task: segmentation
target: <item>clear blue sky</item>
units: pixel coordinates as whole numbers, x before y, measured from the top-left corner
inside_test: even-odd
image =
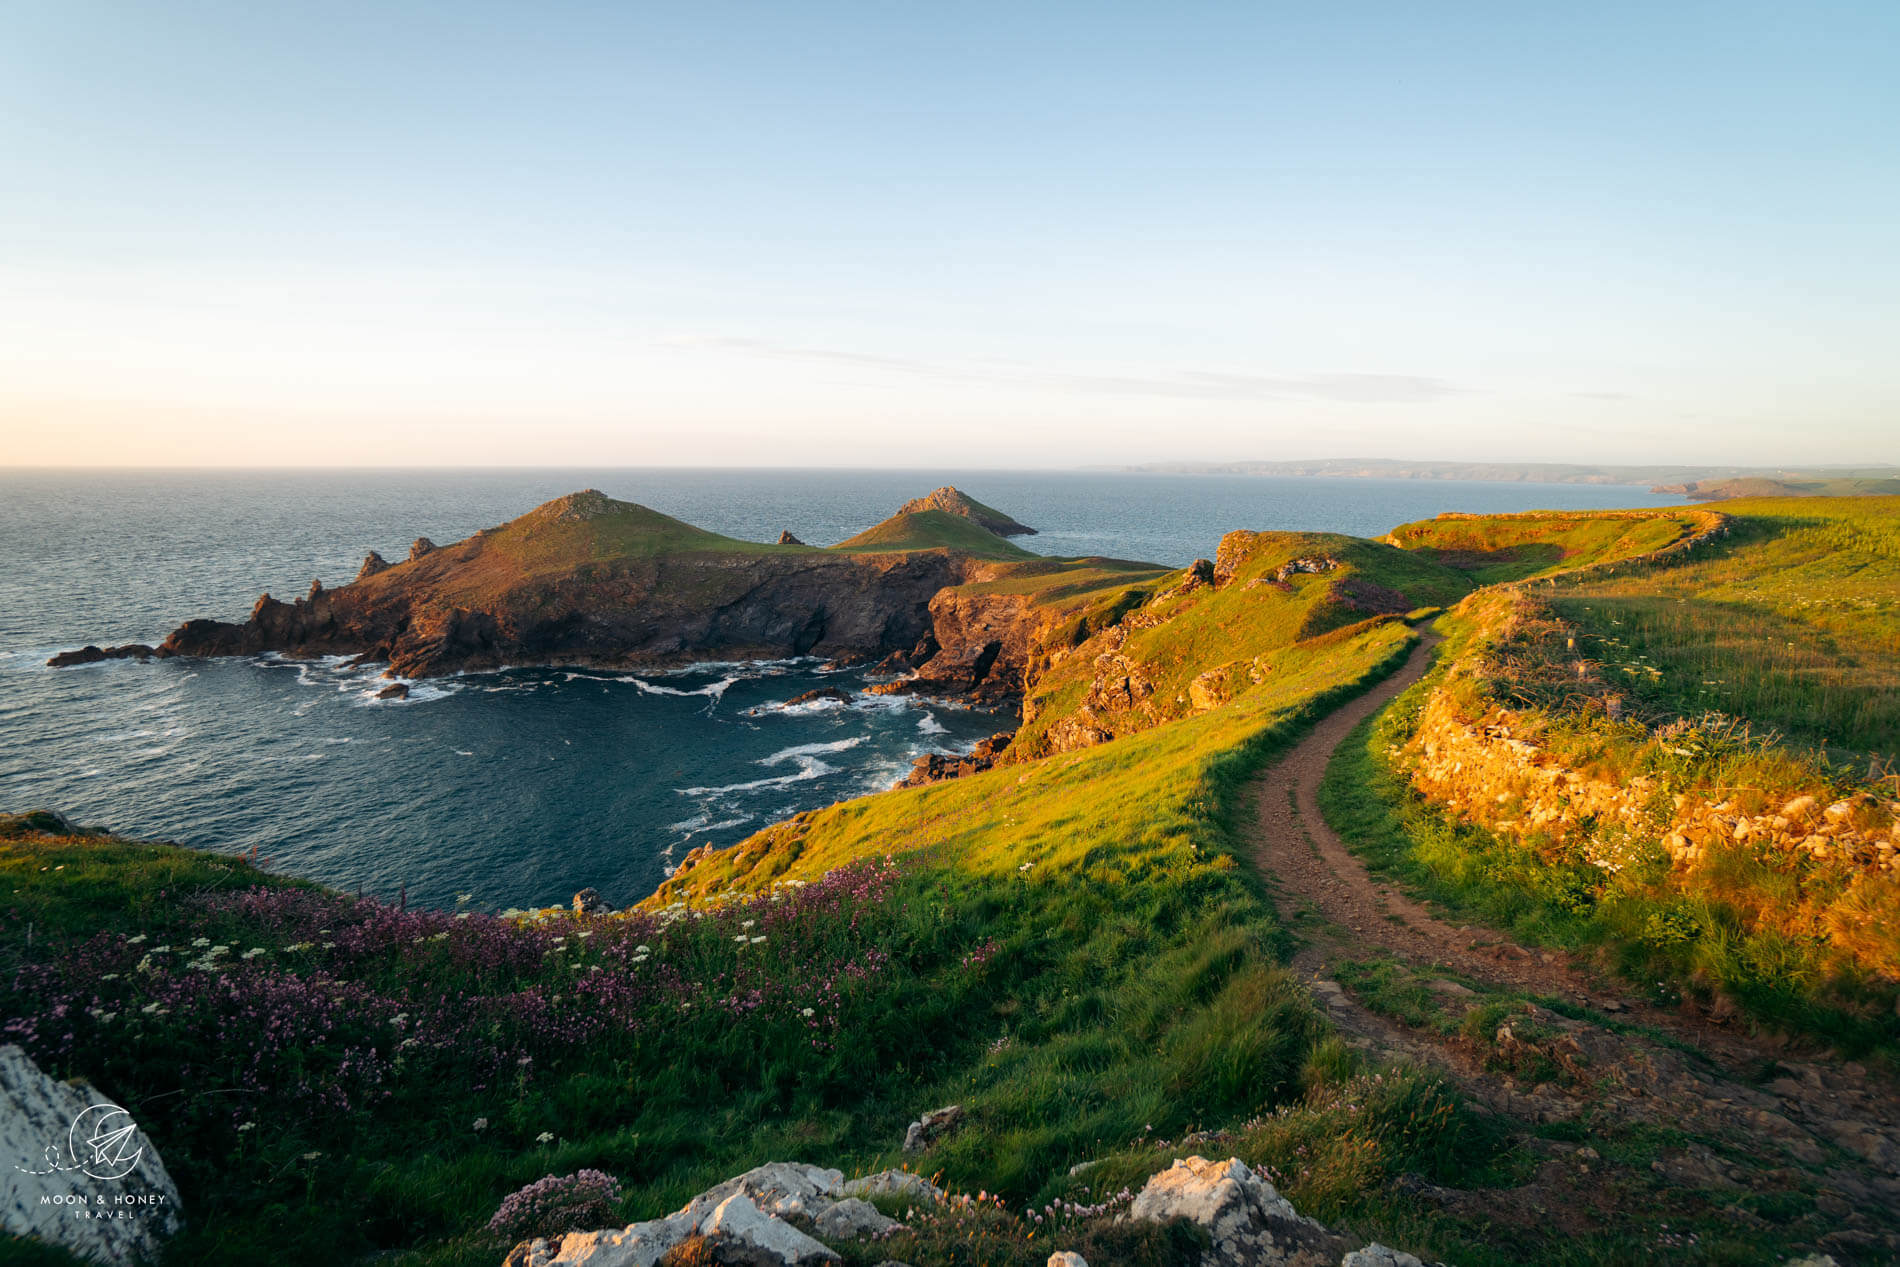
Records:
[[[1900,461],[1900,3],[1855,3],[748,4],[0,2],[0,462],[1043,464],[1356,455],[1789,463]]]

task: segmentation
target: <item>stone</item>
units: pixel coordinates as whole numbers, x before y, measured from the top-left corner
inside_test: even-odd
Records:
[[[56,836],[80,836],[97,834],[93,831],[79,826],[58,811],[50,809],[39,809],[16,815],[0,815],[0,835],[9,836],[37,835]]]
[[[431,540],[425,537],[418,537],[413,543],[408,557],[409,561],[413,562],[435,551],[437,547]]]
[[[178,1192],[155,1146],[126,1111],[85,1082],[61,1083],[44,1074],[20,1046],[0,1046],[0,1156],[8,1159],[0,1171],[0,1232],[59,1247],[83,1260],[107,1265],[158,1259],[164,1242],[183,1226]]]
[[[841,1171],[792,1162],[775,1162],[762,1165],[724,1182],[693,1199],[681,1212],[700,1219],[732,1195],[744,1195],[766,1214],[777,1216],[798,1215],[814,1217],[844,1195]]]
[[[783,1220],[766,1214],[745,1193],[735,1193],[718,1205],[699,1227],[699,1234],[714,1244],[717,1260],[732,1267],[807,1267],[839,1261],[838,1254]]]
[[[965,1113],[960,1105],[950,1105],[926,1113],[918,1120],[908,1126],[902,1149],[907,1152],[922,1151],[937,1139],[955,1129],[961,1122]]]
[[[155,653],[155,649],[147,644],[133,643],[104,648],[90,644],[80,649],[58,653],[46,661],[47,667],[64,668],[97,663],[114,659],[136,658],[142,660],[151,658]]]
[[[781,1219],[780,1215],[820,1216],[842,1195],[841,1172],[797,1163],[768,1163],[724,1182],[699,1195],[671,1215],[617,1229],[569,1233],[564,1236],[523,1241],[504,1259],[504,1267],[656,1267],[667,1254],[695,1236],[705,1238],[719,1263],[747,1267],[775,1267],[836,1261],[836,1254]]]
[[[1045,1267],[1088,1267],[1086,1260],[1079,1254],[1072,1251],[1058,1251],[1051,1254],[1046,1263]]]
[[[1475,992],[1469,988],[1457,982],[1446,979],[1435,979],[1428,983],[1427,988],[1433,992],[1449,997],[1463,998],[1474,997]]]
[[[836,687],[820,687],[794,695],[785,701],[785,708],[824,701],[833,701],[849,705],[852,698],[848,692]]]
[[[558,1238],[538,1238],[519,1243],[504,1259],[503,1267],[655,1267],[666,1254],[695,1233],[694,1223],[677,1216],[628,1225],[625,1229],[570,1233]]]
[[[1360,1249],[1349,1252],[1340,1259],[1340,1267],[1425,1267],[1421,1259],[1409,1253],[1392,1249],[1375,1241]]]
[[[372,549],[366,556],[355,578],[359,582],[384,571],[388,570],[391,565],[377,552]]]
[[[814,1226],[819,1235],[835,1240],[858,1240],[887,1233],[899,1227],[899,1222],[885,1215],[867,1201],[854,1197],[848,1197],[824,1209],[814,1220]]]
[[[383,688],[376,693],[375,698],[383,700],[397,700],[409,698],[410,688],[408,684],[397,682]]]
[[[1150,1178],[1124,1216],[1128,1221],[1163,1223],[1183,1217],[1206,1232],[1213,1245],[1201,1258],[1202,1267],[1242,1267],[1331,1261],[1343,1251],[1346,1243],[1315,1221],[1303,1216],[1264,1178],[1236,1157],[1215,1163],[1197,1155],[1177,1161],[1169,1169]]]
[[[607,905],[597,890],[590,886],[575,893],[572,899],[572,909],[577,914],[594,914],[607,910]]]
[[[803,546],[806,544],[787,529],[782,531],[776,543],[780,545]]]
[[[942,1189],[922,1176],[902,1169],[889,1169],[848,1181],[841,1186],[846,1195],[854,1197],[897,1196],[917,1202],[934,1204],[942,1201],[945,1195]]]

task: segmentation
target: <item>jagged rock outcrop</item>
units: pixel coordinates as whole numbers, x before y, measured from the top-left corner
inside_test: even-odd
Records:
[[[775,544],[794,546],[804,546],[805,543],[788,530],[782,530]]]
[[[849,693],[839,688],[831,687],[821,687],[799,693],[787,699],[783,706],[788,708],[801,705],[820,702],[834,702],[849,704],[852,698]]]
[[[391,565],[377,552],[372,550],[366,556],[355,578],[356,581],[362,581],[387,570]]]
[[[982,772],[992,768],[1009,744],[1014,732],[1000,732],[981,741],[966,755],[930,753],[916,759],[910,772],[894,786],[913,787]]]
[[[977,501],[953,486],[943,486],[922,497],[907,502],[898,510],[900,515],[934,510],[966,517],[997,536],[1035,535],[1037,530],[1021,523],[1004,513]]]
[[[146,644],[133,643],[103,648],[90,644],[81,648],[56,654],[46,662],[49,667],[61,668],[91,664],[114,659],[136,658],[142,660],[150,658],[157,654],[156,649]]]
[[[963,1120],[965,1113],[961,1105],[954,1104],[927,1112],[919,1119],[909,1124],[903,1144],[904,1152],[915,1152],[924,1150],[938,1139],[955,1130]]]
[[[83,1082],[63,1083],[50,1078],[16,1045],[0,1046],[0,1158],[0,1232],[59,1247],[84,1260],[111,1265],[157,1260],[165,1242],[183,1226],[178,1190],[153,1144],[126,1111]]]
[[[418,537],[412,544],[407,561],[414,562],[434,552],[438,548],[428,537]]]
[[[670,1252],[696,1238],[705,1243],[706,1261],[755,1267],[811,1267],[839,1261],[838,1254],[788,1220],[804,1221],[820,1236],[839,1241],[884,1235],[899,1225],[862,1198],[869,1195],[899,1193],[935,1203],[943,1194],[928,1182],[902,1171],[888,1171],[845,1184],[840,1171],[797,1163],[767,1163],[707,1190],[667,1217],[607,1230],[569,1233],[559,1238],[539,1238],[521,1242],[508,1254],[503,1267],[654,1267]]]

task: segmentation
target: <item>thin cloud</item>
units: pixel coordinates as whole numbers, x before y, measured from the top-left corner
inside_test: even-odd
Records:
[[[729,336],[680,336],[666,340],[667,346],[718,351],[771,359],[839,364],[939,380],[1038,387],[1094,394],[1212,400],[1296,400],[1383,404],[1429,403],[1471,391],[1442,379],[1427,376],[1369,373],[1337,373],[1277,376],[1211,371],[1191,371],[1138,375],[1090,375],[1004,367],[979,368]]]

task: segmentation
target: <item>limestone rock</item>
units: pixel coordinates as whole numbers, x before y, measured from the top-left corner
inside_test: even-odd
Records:
[[[1392,1249],[1379,1243],[1375,1242],[1360,1249],[1349,1252],[1341,1259],[1340,1267],[1425,1267],[1421,1260],[1412,1254]]]
[[[1215,1163],[1197,1155],[1175,1162],[1170,1169],[1152,1177],[1136,1197],[1125,1216],[1128,1220],[1162,1223],[1184,1217],[1207,1233],[1213,1244],[1202,1256],[1202,1267],[1275,1267],[1333,1262],[1346,1244],[1318,1223],[1301,1215],[1269,1182],[1237,1158]]]
[[[695,1233],[694,1223],[677,1214],[666,1218],[628,1225],[624,1229],[569,1233],[559,1238],[539,1238],[521,1242],[504,1258],[503,1267],[655,1267],[668,1252]]]
[[[745,1193],[736,1193],[719,1204],[699,1227],[700,1234],[714,1244],[717,1260],[732,1267],[811,1267],[840,1260],[836,1253],[783,1220],[766,1215]]]
[[[45,1075],[19,1046],[0,1046],[0,1155],[8,1161],[0,1170],[0,1232],[56,1245],[83,1259],[106,1265],[156,1260],[164,1241],[182,1226],[178,1191],[152,1142],[126,1112],[86,1083],[61,1083]]]
[[[900,1226],[897,1220],[888,1217],[868,1202],[855,1197],[848,1197],[828,1207],[815,1218],[814,1225],[817,1232],[828,1239],[839,1240],[856,1240],[886,1233]]]
[[[910,1124],[907,1130],[903,1148],[906,1152],[922,1151],[938,1138],[952,1130],[961,1123],[965,1113],[960,1105],[950,1105],[924,1114],[919,1120]]]
[[[842,1189],[846,1195],[854,1197],[899,1196],[921,1203],[933,1204],[941,1202],[945,1195],[942,1189],[922,1176],[902,1169],[889,1169],[846,1182]]]
[[[792,1162],[775,1162],[762,1165],[724,1182],[694,1198],[680,1213],[694,1216],[696,1223],[732,1195],[744,1195],[765,1213],[776,1216],[799,1215],[814,1217],[844,1195],[841,1171]]]

